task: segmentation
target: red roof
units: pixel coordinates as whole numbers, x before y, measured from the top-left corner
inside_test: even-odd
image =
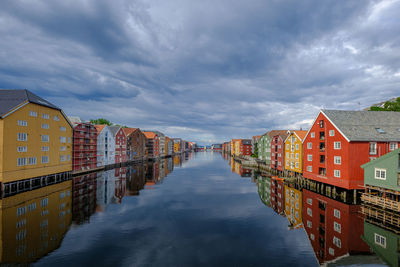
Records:
[[[106,125],[94,125],[98,133],[99,133],[104,129]]]
[[[127,136],[139,129],[140,128],[122,128],[126,136]]]
[[[155,133],[151,132],[143,132],[146,138],[150,139],[154,139],[157,135]]]
[[[300,141],[304,140],[305,137],[307,133],[307,131],[301,130],[298,130],[294,131],[297,136],[302,140]]]

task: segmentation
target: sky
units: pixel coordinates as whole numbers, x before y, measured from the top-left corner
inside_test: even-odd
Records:
[[[307,129],[322,108],[333,109],[358,110],[400,95],[400,1],[272,0],[205,0],[199,1],[177,0],[83,0],[55,1],[1,0],[0,13],[0,88],[27,89],[61,107],[68,116],[78,116],[85,120],[96,118],[105,118],[115,123],[146,129],[158,130],[172,137],[179,137],[202,144],[223,142],[235,138],[249,138],[272,129]]]

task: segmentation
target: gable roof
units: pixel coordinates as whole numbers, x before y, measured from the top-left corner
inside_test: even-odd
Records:
[[[127,136],[139,129],[140,128],[122,128],[126,136]]]
[[[96,129],[98,134],[104,129],[106,125],[94,125]]]
[[[55,109],[62,110],[58,107],[40,97],[25,89],[0,89],[0,118],[20,105],[26,102],[27,103],[29,102]]]
[[[121,128],[120,126],[109,126],[109,128],[114,137],[116,136],[118,132]]]
[[[150,139],[154,139],[156,136],[157,135],[153,132],[148,132],[144,131],[143,134],[144,134],[146,138]]]
[[[390,141],[400,141],[400,112],[384,111],[355,111],[333,110],[320,110],[329,120],[344,136],[349,141],[381,141],[385,142]],[[380,128],[384,132],[382,133],[378,132]]]
[[[279,136],[284,140],[287,138],[288,134],[288,130],[272,130],[266,133],[270,138],[271,138],[278,135]]]

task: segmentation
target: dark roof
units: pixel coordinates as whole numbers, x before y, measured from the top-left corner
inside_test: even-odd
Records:
[[[333,110],[322,110],[323,114],[334,124],[349,141],[400,141],[400,112],[384,111],[355,111]]]
[[[60,108],[43,99],[29,91],[24,89],[0,89],[0,117],[2,117],[9,112],[26,101],[51,108],[61,110]]]
[[[284,140],[287,138],[288,134],[288,130],[272,130],[266,133],[270,138],[271,138],[278,135],[279,136]]]
[[[251,145],[251,142],[253,142],[249,139],[242,139],[242,144],[247,145]]]

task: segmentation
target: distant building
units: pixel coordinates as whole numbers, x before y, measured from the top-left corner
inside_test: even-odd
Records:
[[[111,131],[108,125],[95,125],[97,132],[97,165],[98,167],[110,165],[115,164],[115,141],[114,136]]]
[[[149,158],[155,158],[159,157],[159,138],[157,134],[153,132],[148,132],[144,131],[143,134],[145,135],[146,139],[146,146],[147,154]]]
[[[287,131],[279,131],[273,134],[276,134],[272,136],[270,136],[271,140],[271,169],[282,171],[284,170],[285,158],[285,146],[284,142],[286,139],[288,135]]]
[[[299,130],[300,131],[293,130],[295,131],[287,131],[288,135],[285,141],[285,169],[294,173],[301,174],[302,172],[303,157],[302,148],[302,142],[304,138],[307,133],[307,131],[303,131]]]
[[[127,146],[127,138],[124,132],[122,127],[118,126],[109,126],[110,131],[113,135],[115,142],[115,163],[122,163],[127,161],[127,152],[126,154]]]
[[[138,128],[123,128],[124,133],[127,137],[127,161],[142,160],[146,157],[147,157],[146,144],[146,138],[142,131]]]
[[[73,131],[73,171],[80,171],[94,169],[97,167],[97,131],[94,125],[90,123],[86,122],[82,122],[75,117],[72,121],[73,121],[74,130]]]

